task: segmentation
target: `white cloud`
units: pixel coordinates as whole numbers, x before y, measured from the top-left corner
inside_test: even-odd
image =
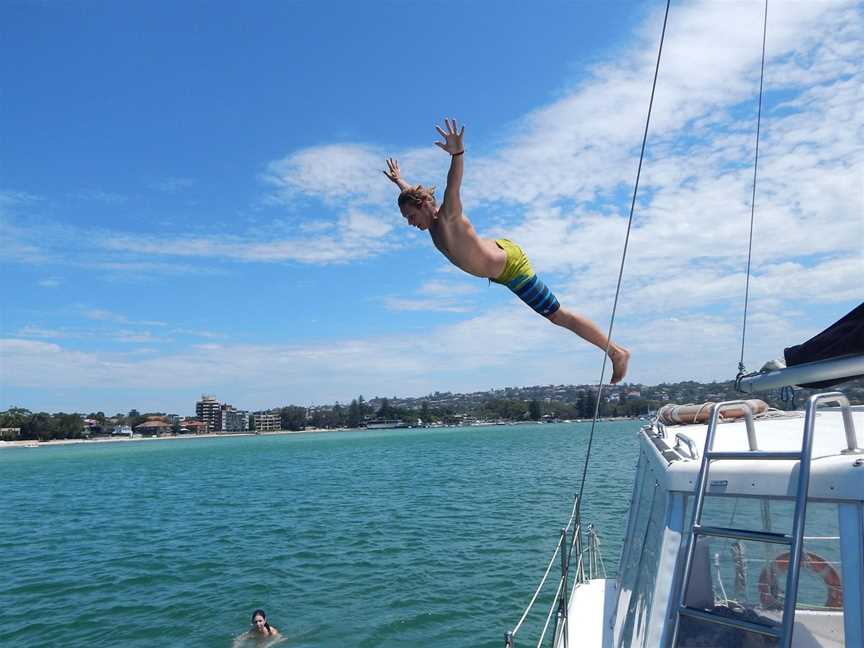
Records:
[[[124,324],[129,323],[145,326],[167,326],[166,322],[158,320],[142,320],[135,318],[131,318],[124,314],[104,309],[91,307],[84,304],[77,304],[75,308],[80,315],[87,319],[91,320]]]
[[[515,303],[452,325],[408,332],[383,338],[349,339],[329,343],[297,345],[258,345],[200,344],[178,352],[119,353],[75,351],[57,344],[17,339],[0,340],[0,353],[11,377],[8,387],[37,387],[47,392],[73,383],[83,389],[110,384],[114,389],[151,387],[153,376],[158,376],[162,388],[192,391],[215,390],[239,406],[253,408],[288,402],[331,402],[374,390],[376,394],[419,395],[439,389],[470,390],[511,384],[590,383],[598,380],[603,354],[567,331],[545,322],[530,310]],[[642,376],[663,379],[661,368],[672,362],[704,379],[730,376],[737,361],[738,322],[717,317],[697,315],[689,318],[658,319],[634,329],[623,329],[628,344],[641,348],[632,368]],[[777,321],[753,316],[753,330],[777,326]],[[699,346],[691,345],[694,331],[698,332]],[[764,351],[773,358],[777,350],[769,347]]]
[[[291,201],[298,195],[314,195],[327,201],[368,200],[371,187],[382,186],[381,179],[376,176],[382,155],[363,145],[326,145],[299,151],[268,164],[264,179],[276,188],[276,195],[285,200]],[[383,199],[383,187],[380,193]]]
[[[382,172],[386,167],[385,158],[392,156],[398,157],[407,179],[417,183],[425,182],[421,178],[428,173],[431,167],[442,159],[442,155],[426,150],[410,150],[403,152],[385,152],[379,148],[363,144],[335,144],[308,148],[292,153],[281,159],[269,163],[263,177],[264,181],[275,188],[274,198],[289,204],[300,196],[314,197],[330,205],[354,202],[377,205],[393,204],[395,188],[384,176]]]
[[[334,223],[322,220],[314,220],[310,221],[306,221],[300,224],[300,230],[305,233],[315,233],[324,232],[333,229]]]
[[[250,407],[267,405],[256,392],[291,394],[296,403],[313,398],[320,401],[344,399],[372,385],[383,393],[406,393],[451,387],[451,375],[456,383],[471,384],[485,374],[491,379],[512,363],[523,361],[538,377],[547,361],[534,353],[534,345],[551,335],[568,348],[577,347],[577,357],[586,354],[586,345],[572,345],[572,335],[539,320],[531,311],[506,309],[448,327],[430,329],[419,334],[411,332],[384,338],[350,339],[329,343],[298,345],[251,345],[201,344],[175,353],[147,354],[73,350],[57,344],[16,338],[0,340],[0,354],[10,377],[7,387],[37,387],[50,390],[71,384],[84,388],[111,385],[113,389],[150,387],[156,375],[162,388],[232,390],[231,398]]]
[[[418,293],[436,297],[444,297],[452,295],[458,295],[463,296],[477,293],[479,290],[476,285],[460,282],[446,282],[439,280],[429,280],[422,284],[418,289]]]
[[[8,190],[0,190],[0,215],[14,207],[41,201],[42,197],[22,191]]]
[[[151,331],[131,330],[124,329],[113,333],[111,337],[113,340],[124,343],[165,343],[174,341],[170,338],[155,336]]]
[[[419,296],[405,297],[388,296],[382,299],[387,310],[398,311],[421,311],[436,312],[469,313],[476,311],[476,304],[467,297],[478,294],[479,290],[476,284],[466,283],[462,274],[454,281],[428,280],[416,289],[415,293]]]
[[[227,337],[222,333],[207,330],[197,329],[176,328],[171,330],[171,334],[205,338],[206,339],[219,339]]]
[[[344,236],[349,237],[376,238],[385,236],[393,229],[392,225],[383,220],[354,209],[350,209],[342,220],[342,227],[344,230]]]
[[[470,312],[474,309],[468,304],[460,304],[450,300],[443,300],[439,298],[424,299],[412,298],[384,297],[383,302],[387,310],[396,311],[416,311],[439,312],[466,313]]]
[[[392,247],[387,235],[394,227],[388,219],[355,209],[348,209],[335,227],[320,227],[320,219],[312,229],[312,233],[323,232],[315,236],[308,234],[291,238],[274,238],[253,234],[247,236],[229,235],[204,237],[186,236],[167,239],[155,236],[135,236],[106,232],[93,236],[102,248],[120,253],[157,257],[211,258],[245,262],[274,262],[293,261],[316,264],[346,263],[376,255]]]
[[[17,332],[18,336],[26,338],[35,338],[58,339],[73,337],[78,337],[78,333],[73,333],[66,329],[51,329],[33,325],[26,325]]]
[[[125,315],[113,312],[105,309],[93,308],[79,304],[77,307],[80,314],[85,318],[98,321],[104,321],[125,323],[129,321],[129,318]]]
[[[3,203],[4,200],[10,200],[8,195],[4,197],[0,192],[0,240],[4,241],[0,249],[0,260],[8,262],[31,264],[44,262],[47,256],[35,233],[13,223],[8,211]]]

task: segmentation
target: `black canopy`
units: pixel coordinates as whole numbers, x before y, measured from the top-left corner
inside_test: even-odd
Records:
[[[815,336],[801,344],[784,349],[784,356],[788,367],[800,364],[852,355],[864,355],[864,302],[842,318]],[[858,378],[864,377],[864,375],[858,375],[836,380],[831,380],[805,384],[799,386],[810,388],[820,388]]]

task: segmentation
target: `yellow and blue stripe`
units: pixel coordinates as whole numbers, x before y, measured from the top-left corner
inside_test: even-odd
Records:
[[[524,302],[535,311],[543,316],[548,317],[555,313],[561,307],[556,297],[545,283],[536,275],[536,274],[528,278],[519,277],[506,285]]]
[[[523,301],[539,314],[548,317],[555,313],[560,307],[558,300],[552,292],[539,277],[535,274],[525,253],[518,245],[506,239],[500,239],[495,242],[507,255],[505,267],[501,275],[492,281],[505,285]]]

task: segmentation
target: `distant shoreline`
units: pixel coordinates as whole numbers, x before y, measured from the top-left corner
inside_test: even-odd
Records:
[[[0,449],[7,448],[32,448],[67,445],[109,443],[136,442],[149,442],[169,440],[204,439],[235,437],[274,436],[305,434],[313,434],[333,432],[358,432],[371,431],[363,427],[357,428],[316,428],[300,430],[286,430],[267,432],[242,432],[149,436],[136,436],[132,437],[122,436],[98,437],[90,439],[56,439],[47,441],[31,440],[0,441]],[[591,419],[574,419],[565,421],[543,422],[508,422],[504,425],[526,425],[537,424],[550,425],[564,423],[588,423]],[[597,422],[629,420],[641,420],[637,417],[600,417]],[[454,426],[435,426],[440,428],[463,427],[493,427],[499,424],[484,424],[482,425]],[[386,430],[391,428],[372,429],[376,431]],[[403,430],[412,428],[392,428]]]
[[[32,440],[0,441],[0,448],[30,448],[48,446],[84,444],[135,442],[150,442],[154,441],[238,437],[273,436],[313,433],[336,432],[354,430],[347,428],[317,428],[294,431],[290,430],[257,433],[253,432],[243,432],[148,436],[136,436],[132,437],[124,436],[98,437],[90,439],[57,439],[45,441]],[[357,428],[357,430],[365,430],[365,428]]]

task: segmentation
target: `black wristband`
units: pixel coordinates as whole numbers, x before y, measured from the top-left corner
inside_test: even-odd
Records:
[[[453,154],[450,155],[453,157],[463,155],[465,152],[464,148],[463,150],[457,153]]]

